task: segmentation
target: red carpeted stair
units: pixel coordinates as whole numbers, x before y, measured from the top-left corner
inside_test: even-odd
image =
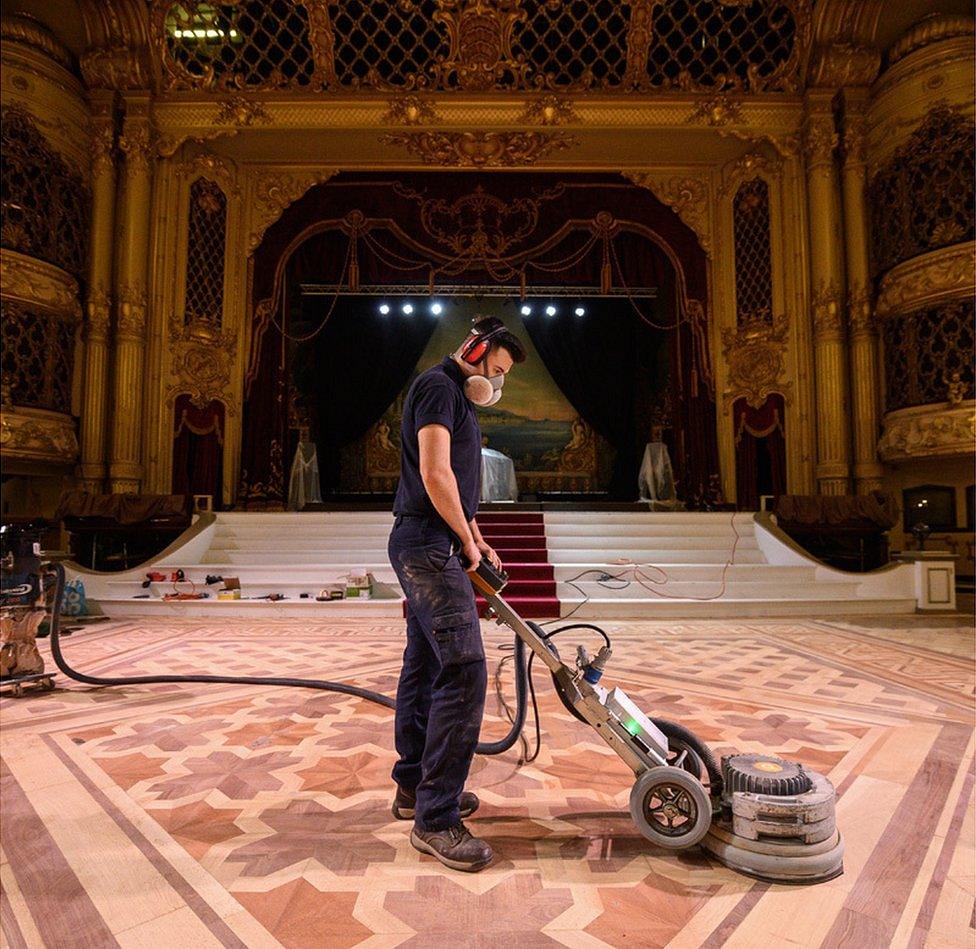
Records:
[[[553,568],[548,562],[543,513],[484,513],[478,514],[477,522],[486,541],[496,550],[510,578],[502,594],[508,603],[524,618],[556,617],[560,614]],[[483,614],[487,605],[484,598],[478,597],[479,614]]]

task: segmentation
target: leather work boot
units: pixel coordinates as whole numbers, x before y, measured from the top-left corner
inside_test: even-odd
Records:
[[[416,792],[406,791],[398,786],[394,802],[391,809],[394,817],[399,820],[413,820],[415,816]],[[478,809],[480,802],[477,796],[471,792],[463,791],[460,797],[459,806],[459,814],[461,819],[468,817]]]
[[[411,833],[411,843],[418,851],[432,855],[447,867],[461,871],[476,872],[486,867],[493,859],[493,851],[487,842],[472,836],[463,823],[459,823],[445,830],[437,831],[424,831],[414,827]]]

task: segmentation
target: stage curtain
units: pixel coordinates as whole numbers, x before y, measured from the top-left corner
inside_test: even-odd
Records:
[[[291,204],[267,230],[253,258],[250,321],[238,504],[246,508],[276,508],[284,505],[291,346],[280,332],[289,301],[280,299],[279,288],[302,282],[408,285],[426,287],[455,283],[525,285],[527,293],[546,285],[628,288],[661,287],[664,279],[674,280],[664,307],[671,329],[671,402],[673,406],[674,466],[679,496],[690,503],[704,495],[718,471],[714,384],[708,349],[707,259],[693,231],[646,189],[636,187],[618,175],[598,173],[454,172],[450,174],[349,172],[337,175]],[[479,205],[468,205],[467,217],[452,217],[449,209],[473,196]],[[498,264],[496,246],[512,264]],[[488,247],[481,258],[475,248]]]
[[[534,315],[523,319],[523,325],[557,385],[580,416],[617,450],[609,488],[610,496],[618,500],[635,500],[638,492],[638,473],[644,446],[650,440],[652,403],[655,398],[663,398],[667,381],[656,362],[662,347],[661,333],[650,328],[633,311],[629,302],[622,300],[591,304],[591,312],[583,318],[575,316],[564,301],[557,316]],[[651,301],[643,301],[644,310],[652,311]]]
[[[758,409],[749,405],[744,398],[736,400],[733,406],[733,419],[735,435],[737,506],[743,510],[758,510],[760,494],[783,495],[786,490],[785,439],[784,427],[785,407],[782,395],[773,392]],[[768,471],[763,479],[766,483],[760,483],[760,453],[768,460]]]
[[[314,434],[317,445],[323,498],[340,489],[340,449],[364,435],[380,418],[409,380],[436,327],[436,319],[421,308],[409,317],[393,311],[385,316],[377,312],[375,300],[365,297],[344,297],[339,300],[323,330],[307,343],[313,362],[296,373],[296,385],[305,386],[313,414]],[[310,298],[305,302],[303,324],[316,323],[332,304],[329,298]]]
[[[218,400],[213,400],[202,408],[194,405],[189,396],[184,394],[177,397],[174,410],[174,434],[172,480],[172,490],[174,494],[212,494],[214,509],[220,509],[222,500],[222,466],[224,419],[224,405]]]

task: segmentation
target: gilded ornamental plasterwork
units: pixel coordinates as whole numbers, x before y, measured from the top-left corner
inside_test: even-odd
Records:
[[[954,406],[950,403],[905,409],[887,415],[884,420],[884,430],[878,445],[878,454],[884,461],[893,462],[914,459],[960,456],[971,457],[976,443],[976,403],[970,400]]]
[[[730,162],[723,168],[721,184],[719,188],[719,196],[723,198],[730,197],[735,193],[742,183],[758,176],[768,180],[774,179],[780,175],[782,167],[782,160],[778,157],[771,157],[759,151],[754,150]]]
[[[236,129],[249,128],[255,125],[266,125],[272,123],[272,118],[262,104],[254,99],[240,95],[235,95],[224,100],[211,120],[212,125],[225,125],[232,126]]]
[[[149,18],[149,39],[159,84],[165,90],[298,90],[317,95],[359,89],[476,93],[517,90],[625,92],[679,90],[711,93],[728,89],[749,92],[795,92],[800,86],[812,35],[811,0],[781,0],[774,4],[688,0],[681,12],[655,0],[638,0],[629,4],[566,4],[515,0],[438,0],[424,5],[414,0],[372,5],[369,29],[362,29],[354,9],[320,0],[264,6],[260,14],[246,4],[215,5],[198,0],[152,0]]]
[[[87,342],[94,342],[107,343],[109,338],[111,319],[111,296],[105,287],[100,284],[89,289],[85,311],[85,338]]]
[[[699,102],[694,108],[685,122],[704,124],[714,127],[720,127],[739,122],[743,119],[741,102],[737,99],[722,93],[718,93]]]
[[[565,96],[549,93],[528,101],[518,120],[520,123],[547,126],[555,126],[579,123],[581,119],[571,100]]]
[[[415,126],[437,122],[437,112],[428,98],[414,94],[402,94],[389,100],[387,112],[381,117],[384,123],[394,125]]]
[[[3,247],[0,251],[0,291],[4,297],[41,308],[57,316],[79,322],[82,315],[79,299],[79,286],[77,280],[56,266]]]
[[[836,282],[832,279],[828,282],[822,279],[820,283],[813,293],[811,300],[814,337],[819,340],[843,338],[845,330],[842,296]]]
[[[131,285],[123,285],[119,291],[119,302],[116,326],[117,339],[142,343],[145,339],[147,320],[147,296],[145,288]]]
[[[18,460],[62,465],[74,463],[78,458],[79,447],[73,419],[68,415],[44,410],[3,404],[0,408],[0,449],[7,460]]]
[[[511,167],[532,165],[554,151],[565,150],[580,143],[576,137],[560,132],[532,131],[469,132],[435,131],[390,133],[380,136],[380,144],[403,148],[426,164],[450,167]]]
[[[252,213],[252,228],[249,235],[247,248],[250,255],[259,245],[267,228],[279,218],[283,211],[312,187],[330,180],[338,172],[337,168],[280,172],[269,172],[258,174],[254,190],[254,205]]]
[[[936,250],[907,261],[893,268],[882,280],[876,309],[879,319],[927,305],[972,295],[976,286],[976,243],[970,242]]]
[[[727,382],[723,397],[726,407],[743,396],[751,407],[759,408],[773,391],[788,396],[792,385],[785,381],[788,324],[784,315],[776,315],[771,323],[759,318],[744,322],[735,329],[722,328],[723,351],[727,368]]]
[[[874,336],[876,332],[876,315],[871,303],[871,292],[865,285],[857,284],[849,288],[847,303],[847,315],[849,332],[852,340],[858,338],[866,336]]]
[[[168,386],[167,399],[171,405],[177,395],[184,393],[189,395],[193,403],[202,408],[215,399],[224,403],[229,417],[237,414],[235,399],[232,392],[232,374],[236,363],[237,339],[235,331],[226,331],[204,335],[189,327],[180,332],[170,334],[170,349],[172,354],[171,377],[174,381]]]
[[[656,198],[673,210],[686,225],[694,231],[702,248],[708,256],[712,256],[712,232],[709,205],[710,188],[708,180],[703,177],[638,170],[628,170],[621,173],[632,182],[652,192]]]
[[[201,176],[218,183],[227,194],[237,197],[241,194],[237,181],[236,163],[205,150],[197,153],[178,162],[175,167],[177,176],[183,179],[192,180]]]

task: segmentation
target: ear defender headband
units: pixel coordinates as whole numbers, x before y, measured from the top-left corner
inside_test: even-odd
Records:
[[[465,343],[460,353],[460,358],[469,365],[476,365],[484,359],[490,349],[492,341],[506,331],[506,327],[500,319],[494,318],[491,327],[485,331],[475,331]]]

